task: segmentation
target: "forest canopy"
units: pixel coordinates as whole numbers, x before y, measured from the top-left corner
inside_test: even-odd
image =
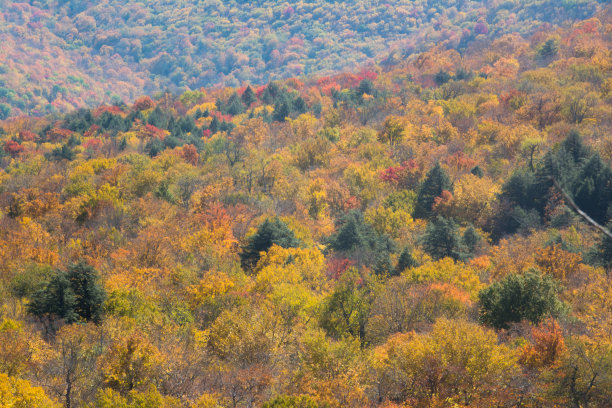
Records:
[[[477,37],[455,47],[425,43],[411,52],[332,75],[302,76],[245,84],[164,92],[42,116],[18,116],[0,122],[0,406],[109,408],[386,407],[610,407],[612,393],[612,239],[605,232],[612,227],[612,79],[610,10],[593,1],[491,1],[489,9],[470,14],[476,2],[416,2],[393,2],[412,6],[439,5],[419,11],[440,21],[441,30],[457,21],[473,21]],[[62,22],[76,21],[104,46],[122,47],[94,33],[116,18],[145,24],[173,19],[177,30],[193,16],[179,7],[151,18],[141,3],[117,2],[131,10],[91,18],[95,4],[76,2],[12,3],[7,10],[27,14],[35,7],[63,10]],[[301,2],[299,7],[281,4],[279,29],[289,30],[305,8],[314,16],[377,2],[325,2],[330,7],[309,9],[322,2]],[[258,13],[268,2],[231,3],[258,18],[271,18]],[[196,3],[220,20],[222,1]],[[242,13],[228,9],[226,18],[239,24]],[[46,31],[58,27],[44,19]],[[156,75],[166,75],[161,61]]]

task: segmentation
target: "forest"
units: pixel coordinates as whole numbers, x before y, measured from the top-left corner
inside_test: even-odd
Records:
[[[332,74],[277,78],[258,85],[258,70],[251,76],[233,73],[239,85],[200,87],[208,81],[183,70],[194,90],[166,91],[75,109],[51,115],[21,115],[0,121],[0,406],[20,408],[138,408],[543,407],[606,408],[612,404],[612,238],[604,231],[612,231],[612,9],[592,1],[533,1],[513,15],[517,1],[491,2],[496,7],[471,11],[477,1],[435,2],[446,11],[427,11],[428,1],[389,1],[422,10],[414,17],[416,26],[443,21],[449,28],[478,23],[482,34],[453,46],[432,37],[426,47]],[[78,26],[112,24],[101,15],[89,20],[80,8],[89,2],[38,2],[11,4],[9,12],[26,16],[34,10],[63,9],[62,25],[81,20]],[[109,5],[140,8],[143,13],[110,13],[113,17],[163,24],[182,15],[179,7],[172,14],[148,15],[144,3],[108,1]],[[322,1],[300,2],[281,27],[289,33],[299,16]],[[253,1],[235,6],[256,18],[269,1]],[[569,11],[581,13],[560,27],[545,22]],[[348,16],[360,2],[329,2],[328,12],[345,7]],[[105,44],[91,26],[91,36],[69,50],[77,54],[90,41]],[[133,94],[149,87],[115,82],[107,85]],[[39,26],[58,30],[42,13]],[[195,6],[221,7],[222,2],[200,1]],[[242,22],[243,15],[228,8],[229,18]],[[368,29],[369,13],[354,21]],[[249,48],[248,34],[234,46]],[[146,4],[164,6],[171,2],[153,1]],[[190,28],[177,22],[173,31]]]
[[[472,43],[512,33],[528,34],[537,29],[547,29],[591,17],[603,8],[608,0],[388,0],[384,2],[369,0],[346,1],[302,0],[279,1],[211,0],[159,0],[137,1],[113,0],[29,0],[18,2],[0,0],[0,120],[21,115],[39,116],[122,101],[133,103],[139,96],[167,90],[177,93],[196,90],[202,87],[238,87],[246,82],[262,85],[274,80],[298,76],[318,77],[344,70],[356,70],[367,62],[375,63],[384,59],[391,63],[398,58],[426,50],[435,44],[462,51]]]

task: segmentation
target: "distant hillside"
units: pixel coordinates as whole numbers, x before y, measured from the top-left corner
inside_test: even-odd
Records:
[[[24,114],[38,115],[69,110],[115,100],[133,101],[136,96],[166,89],[181,91],[208,86],[236,86],[244,82],[263,83],[279,78],[336,72],[386,57],[392,49],[400,50],[400,54],[427,49],[433,44],[461,49],[481,37],[496,37],[511,32],[527,34],[552,22],[558,24],[590,17],[606,2],[601,0],[512,0],[468,1],[435,0],[341,1],[242,1],[199,0],[134,2],[117,0],[90,1],[76,0],[61,1],[44,0],[21,2],[0,1],[0,119]]]
[[[612,241],[571,209],[562,192],[597,223],[612,228],[612,18],[603,12],[564,28],[540,30],[528,38],[513,33],[488,40],[472,41],[463,53],[437,46],[385,65],[330,76],[272,81],[266,85],[206,89],[141,97],[131,104],[120,103],[41,117],[21,117],[0,121],[0,407],[55,408],[381,408],[554,407],[609,408],[612,395]]]

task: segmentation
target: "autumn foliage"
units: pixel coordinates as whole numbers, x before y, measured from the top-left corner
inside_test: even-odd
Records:
[[[610,239],[572,208],[572,201],[599,224],[608,226],[612,212],[612,67],[610,63],[610,15],[603,2],[486,2],[400,1],[365,6],[366,2],[146,2],[103,2],[97,7],[71,2],[8,3],[0,13],[8,52],[28,54],[0,67],[2,83],[0,102],[17,110],[0,127],[0,407],[246,407],[609,407],[612,400],[612,292]],[[32,74],[32,95],[11,92],[38,44],[57,53],[44,60],[82,59],[78,46],[89,47],[109,84],[96,88],[58,65],[56,91],[44,92],[51,79],[44,72]],[[337,64],[350,64],[356,53],[375,56],[391,40],[399,41],[399,50],[350,73],[303,76]],[[111,97],[113,88],[127,101],[86,108],[98,93]],[[169,82],[183,90],[138,97]],[[28,48],[18,49],[6,41],[19,35],[30,40]],[[22,112],[67,111],[46,117],[16,116]],[[246,84],[264,76],[272,80],[264,85]],[[156,26],[169,20],[173,36]],[[57,22],[51,10],[62,10],[61,24]],[[91,89],[76,100],[76,88]],[[376,37],[369,50],[362,39]],[[152,76],[136,68],[145,64]],[[254,28],[266,20],[266,30]]]

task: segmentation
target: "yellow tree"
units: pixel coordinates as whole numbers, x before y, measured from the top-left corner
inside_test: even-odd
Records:
[[[379,394],[378,400],[403,400],[410,406],[452,406],[451,401],[462,406],[494,406],[508,401],[511,381],[518,374],[514,352],[504,345],[498,345],[496,334],[475,324],[459,320],[440,319],[435,323],[432,332],[423,334],[400,334],[391,338],[383,345],[374,350],[372,364],[375,372],[374,385]]]
[[[59,408],[61,405],[55,402],[47,396],[42,388],[32,386],[28,381],[9,376],[0,372],[0,406],[14,408]]]

